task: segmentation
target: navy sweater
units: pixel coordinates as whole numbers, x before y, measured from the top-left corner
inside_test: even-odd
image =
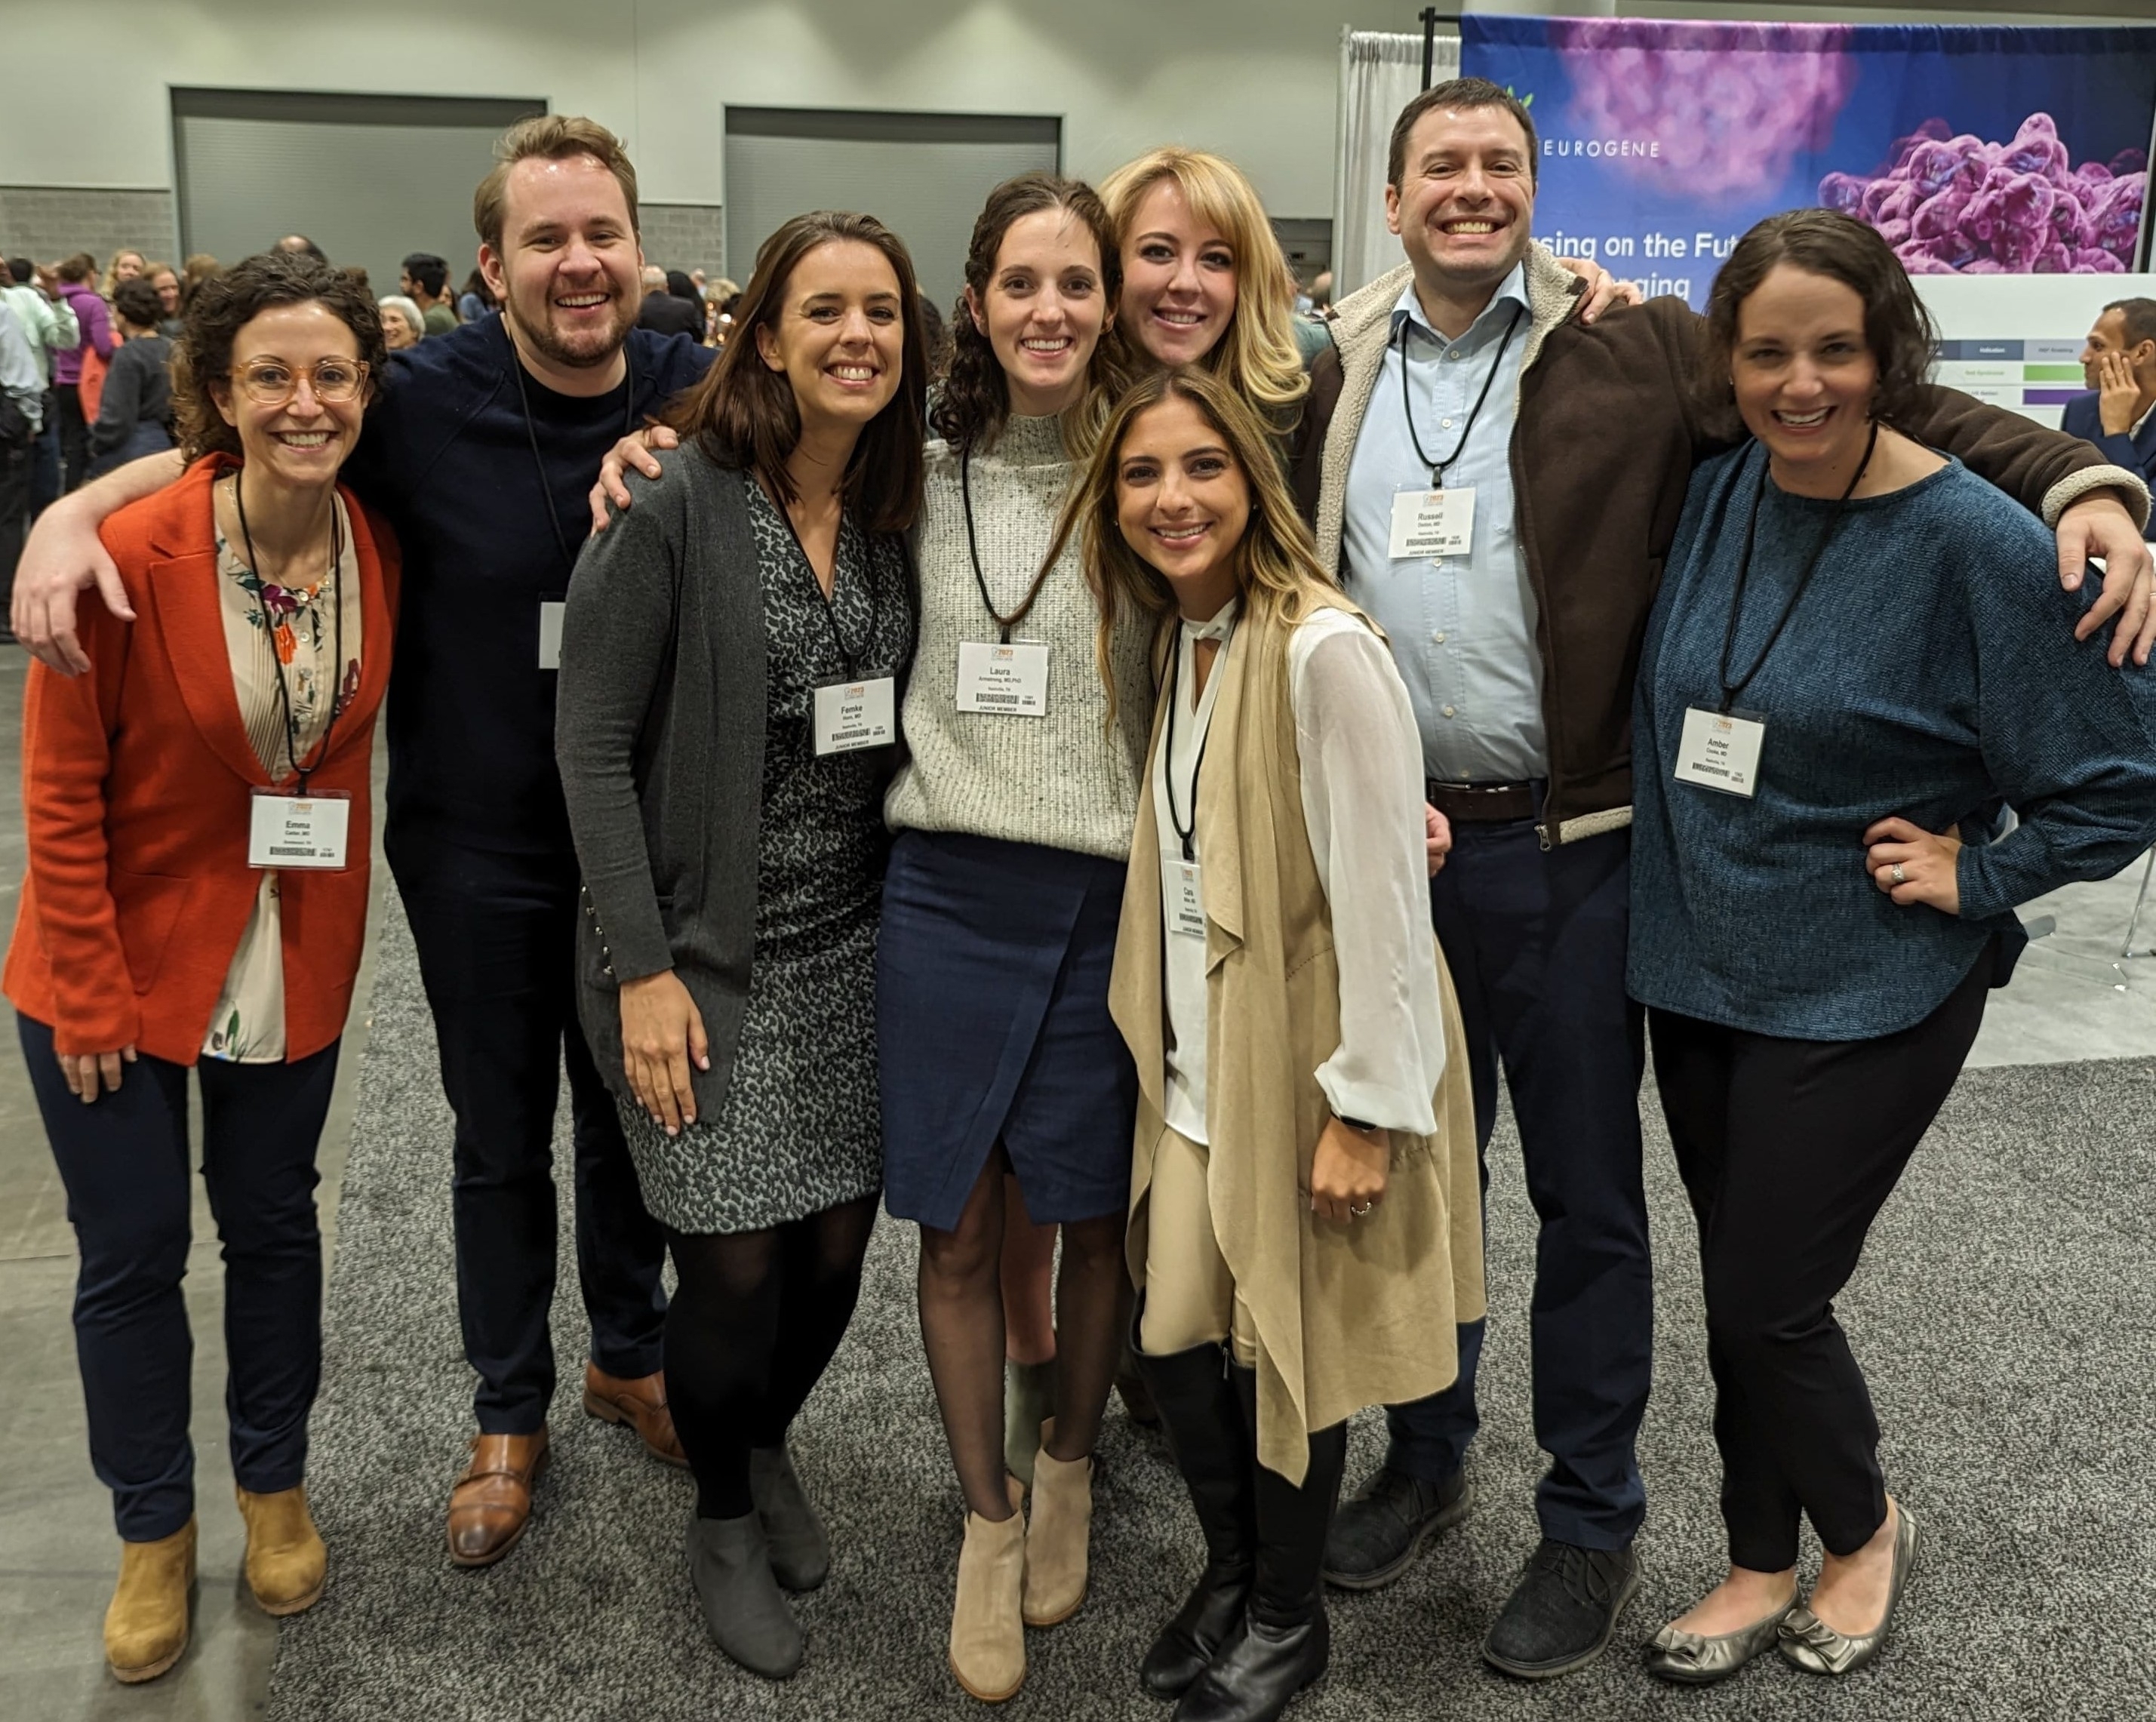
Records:
[[[2156,672],[2110,668],[2101,637],[2076,643],[2072,625],[2093,592],[2069,596],[2058,585],[2053,540],[2037,520],[1956,463],[1899,492],[1849,503],[1829,551],[1766,661],[1736,705],[1767,720],[1756,797],[1748,800],[1672,780],[1686,707],[1721,704],[1720,661],[1748,510],[1766,453],[1750,443],[1697,469],[1645,639],[1635,696],[1635,791],[1629,989],[1645,1004],[1768,1035],[1829,1041],[1877,1037],[1913,1026],[1940,1005],[1998,932],[2020,948],[2013,906],[2070,880],[2108,877],[2156,838]],[[1731,663],[1738,675],[1757,659],[1835,505],[1784,493],[1769,482],[1761,500],[1756,551]],[[1960,915],[1893,904],[1867,874],[1863,835],[1875,821],[1897,814],[1935,833],[1967,823],[1958,869]],[[1989,845],[1977,830],[2001,799],[2019,810],[2020,826]]]
[[[715,355],[687,340],[632,329],[626,344],[629,377],[619,388],[595,398],[561,396],[526,374],[531,428],[517,388],[516,361],[503,320],[489,316],[393,355],[385,389],[345,474],[363,500],[388,515],[403,548],[402,608],[388,714],[388,775],[384,840],[399,846],[437,843],[555,858],[572,868],[573,851],[553,752],[556,673],[538,669],[541,601],[565,594],[576,554],[588,530],[588,494],[608,448],[704,372]]]

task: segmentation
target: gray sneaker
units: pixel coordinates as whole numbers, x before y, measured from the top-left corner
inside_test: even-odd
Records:
[[[1339,1504],[1327,1536],[1323,1566],[1323,1579],[1335,1586],[1359,1591],[1381,1588],[1399,1576],[1430,1538],[1455,1527],[1464,1520],[1472,1499],[1465,1472],[1456,1472],[1441,1482],[1431,1483],[1383,1466],[1349,1499]]]
[[[1639,1568],[1630,1545],[1613,1551],[1589,1550],[1545,1537],[1486,1637],[1482,1652],[1486,1663],[1505,1673],[1526,1679],[1553,1678],[1586,1666],[1602,1653],[1613,1636],[1619,1617],[1640,1587]]]

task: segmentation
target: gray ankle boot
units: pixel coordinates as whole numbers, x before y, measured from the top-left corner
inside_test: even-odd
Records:
[[[824,1582],[829,1567],[829,1547],[825,1530],[794,1468],[786,1448],[754,1448],[750,1453],[750,1489],[757,1513],[762,1524],[773,1576],[783,1588],[797,1592],[812,1591]]]
[[[690,1576],[711,1639],[732,1659],[752,1672],[772,1679],[788,1678],[800,1668],[804,1651],[803,1634],[774,1579],[762,1520],[754,1513],[731,1520],[691,1519],[688,1537]]]

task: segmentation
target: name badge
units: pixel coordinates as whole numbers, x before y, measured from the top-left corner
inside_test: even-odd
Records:
[[[1206,921],[1202,899],[1199,864],[1178,861],[1172,861],[1168,876],[1171,929],[1174,933],[1203,939],[1206,935]]]
[[[566,602],[563,598],[542,598],[540,603],[538,646],[538,666],[542,671],[557,670],[560,667]]]
[[[817,687],[814,695],[814,746],[818,757],[890,746],[897,739],[896,684],[893,677],[886,676]]]
[[[254,869],[340,870],[346,866],[350,799],[343,793],[315,793],[304,797],[257,787],[251,798],[249,864]]]
[[[1762,718],[1742,713],[1722,713],[1691,706],[1686,710],[1674,776],[1676,781],[1747,798],[1754,796],[1766,724]]]
[[[1435,559],[1470,554],[1476,498],[1472,487],[1440,489],[1399,491],[1394,496],[1389,555],[1394,558]]]
[[[1041,717],[1047,714],[1049,645],[1038,643],[964,643],[959,646],[956,708],[960,711]]]

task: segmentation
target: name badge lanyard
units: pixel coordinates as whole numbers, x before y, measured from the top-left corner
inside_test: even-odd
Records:
[[[1876,449],[1879,427],[1874,420],[1863,459],[1835,504],[1824,530],[1806,561],[1789,598],[1749,669],[1733,683],[1730,678],[1731,662],[1752,564],[1759,510],[1768,479],[1770,460],[1763,461],[1752,501],[1718,669],[1722,697],[1717,710],[1725,716],[1732,714],[1735,703],[1760,670],[1803,597],[1837,529],[1843,510],[1867,468]]]
[[[880,624],[880,595],[872,564],[868,577],[870,614],[866,635],[858,648],[849,648],[836,620],[835,606],[844,524],[842,511],[839,533],[834,539],[832,592],[825,594],[788,509],[781,503],[779,511],[799,555],[803,567],[819,599],[829,634],[844,669],[847,683],[860,679],[858,666],[861,656],[873,652]]]
[[[505,327],[504,338],[510,345],[511,367],[515,377],[531,453],[547,517],[557,546],[566,577],[572,573],[577,558],[559,517],[539,445],[523,366]],[[636,394],[636,381],[633,366],[624,359],[626,377],[623,436],[624,439],[634,431],[634,404]]]
[[[334,611],[331,702],[329,714],[319,745],[310,751],[316,765],[303,765],[299,753],[299,731],[282,659],[272,653],[276,669],[276,683],[287,747],[287,756],[297,781],[296,795],[305,797],[311,773],[326,759],[336,720],[341,711],[344,655],[342,650],[343,596],[338,578],[342,556],[341,518],[332,500],[331,566],[323,583]],[[236,474],[232,490],[249,571],[259,582],[259,567],[244,508],[243,484]]]
[[[1194,838],[1199,785],[1210,734],[1209,722],[1200,740],[1192,772],[1190,822],[1186,828],[1176,807],[1173,761],[1178,706],[1178,690],[1181,653],[1178,649],[1170,674],[1167,693],[1169,703],[1164,741],[1166,766],[1165,776],[1170,824],[1180,843],[1182,858],[1186,864],[1195,864]],[[1224,657],[1232,640],[1235,623],[1230,623],[1227,638],[1221,643],[1220,655]]]
[[[1039,599],[1051,566],[1045,564],[1034,577],[1019,607],[1008,616],[998,612],[990,594],[978,553],[973,513],[970,495],[970,469],[971,440],[962,449],[960,459],[962,500],[971,565],[983,606],[999,628],[1001,643],[1010,645],[1013,628],[1022,623]]]
[[[1453,450],[1440,461],[1433,459],[1422,446],[1414,420],[1409,387],[1408,335],[1411,320],[1402,319],[1399,339],[1403,414],[1413,448],[1421,463],[1431,469],[1433,489],[1444,489],[1444,473],[1457,461],[1494,384],[1503,358],[1522,315],[1522,309],[1516,305],[1481,388],[1466,418]]]

